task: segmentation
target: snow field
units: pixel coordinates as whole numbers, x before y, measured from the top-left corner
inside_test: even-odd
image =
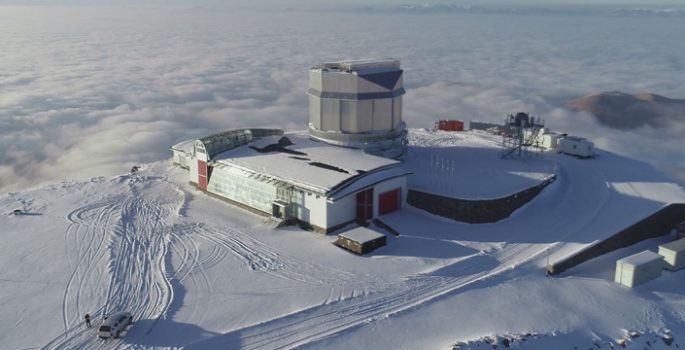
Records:
[[[445,349],[456,342],[471,344],[484,337],[499,339],[512,334],[536,333],[544,335],[523,345],[533,349],[559,348],[577,338],[580,349],[596,338],[605,344],[625,338],[625,331],[659,335],[669,329],[677,341],[685,324],[684,279],[681,272],[664,274],[662,278],[631,291],[612,282],[615,260],[640,250],[654,248],[665,237],[604,256],[570,270],[558,277],[545,277],[543,268],[549,250],[551,259],[562,257],[617,231],[671,202],[685,199],[683,188],[648,166],[604,152],[600,158],[584,161],[549,153],[542,161],[530,163],[534,171],[526,172],[518,162],[492,159],[487,164],[506,192],[532,177],[516,175],[554,170],[559,178],[536,198],[507,219],[494,224],[470,225],[436,217],[410,206],[383,219],[403,235],[388,237],[388,245],[362,258],[332,245],[336,236],[323,236],[295,228],[272,230],[262,226],[263,218],[201,193],[187,184],[187,173],[165,161],[146,165],[139,173],[113,178],[71,182],[0,196],[0,208],[7,211],[21,205],[26,215],[0,217],[4,245],[0,245],[0,320],[0,336],[8,348],[74,349],[148,349],[171,348],[202,349],[367,349],[372,348]],[[448,146],[463,143],[487,156],[499,152],[493,139],[475,134],[435,135],[427,131],[412,131],[416,159],[425,152],[420,145],[431,145],[430,152],[459,158],[459,150]],[[132,311],[135,322],[120,339],[103,342],[83,325],[83,314],[91,313],[97,326],[104,312]],[[486,178],[468,183],[475,188],[494,183]]]

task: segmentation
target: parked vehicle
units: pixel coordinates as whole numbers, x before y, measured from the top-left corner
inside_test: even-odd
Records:
[[[132,315],[128,312],[117,312],[106,317],[102,324],[98,329],[97,334],[98,337],[104,339],[114,338],[118,337],[120,332],[128,325],[132,322]]]

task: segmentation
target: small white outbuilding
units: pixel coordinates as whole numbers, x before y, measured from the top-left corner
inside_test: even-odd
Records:
[[[652,251],[644,251],[634,255],[618,260],[616,264],[615,281],[616,282],[630,288],[634,287],[660,277],[664,264],[664,257]]]
[[[664,268],[671,271],[674,271],[685,268],[685,238],[684,238],[662,245],[660,245],[658,251],[659,255],[663,256],[665,261]]]
[[[594,144],[591,142],[583,138],[571,136],[567,136],[558,140],[557,149],[558,152],[584,158],[594,156]]]

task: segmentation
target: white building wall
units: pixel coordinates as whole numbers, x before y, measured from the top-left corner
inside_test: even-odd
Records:
[[[615,277],[615,281],[627,287],[634,288],[634,287],[645,283],[661,276],[661,273],[664,265],[663,260],[656,260],[650,262],[633,266],[633,265],[626,264],[621,262],[617,262]]]
[[[664,245],[660,245],[658,249],[658,254],[664,257],[665,264],[664,266],[667,270],[674,271],[679,270],[685,268],[685,238],[683,238]]]
[[[173,152],[173,163],[177,164],[181,164],[181,151],[172,150]]]
[[[318,130],[329,131],[336,131],[340,130],[340,100],[330,99],[321,99],[321,126]]]
[[[373,100],[363,100],[357,102],[357,132],[368,132],[373,130]]]
[[[342,198],[332,203],[327,202],[327,224],[327,228],[333,227],[354,220],[356,217],[356,194],[352,194]]]
[[[392,129],[396,128],[402,121],[402,96],[400,96],[393,99],[393,124]]]
[[[309,78],[310,86],[315,89],[319,91],[323,91],[323,81],[322,76],[323,74],[321,70],[310,70],[309,73]]]
[[[323,76],[322,87],[322,91],[332,92],[347,93],[357,93],[357,81],[358,77],[354,75],[347,73],[326,72]]]
[[[559,136],[555,134],[544,134],[543,137],[543,141],[542,143],[544,148],[550,150],[556,149],[557,147],[558,140]]]
[[[380,99],[378,100],[374,100],[373,113],[373,130],[377,131],[388,130],[393,130],[393,121],[392,110],[393,108],[391,99]]]
[[[559,152],[582,157],[591,157],[594,153],[594,148],[592,143],[588,141],[584,140],[580,142],[570,140],[566,138],[563,138],[558,141],[557,150]]]
[[[198,162],[196,158],[193,158],[189,159],[189,181],[193,183],[197,184],[198,180]]]
[[[321,99],[317,97],[309,95],[309,117],[310,115],[309,122],[317,129],[321,129]]]
[[[327,202],[325,196],[319,195],[311,192],[303,191],[302,196],[304,208],[301,213],[302,217],[297,217],[301,220],[322,228],[327,228]],[[299,191],[296,188],[295,191]]]
[[[345,132],[355,133],[358,131],[357,122],[357,101],[341,101],[341,130]]]

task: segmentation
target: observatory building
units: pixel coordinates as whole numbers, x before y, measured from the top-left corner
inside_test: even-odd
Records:
[[[311,138],[335,145],[350,148],[363,149],[366,153],[394,159],[402,158],[406,144],[406,126],[402,119],[402,96],[405,92],[402,81],[403,71],[398,60],[388,59],[368,59],[327,63],[309,69],[309,119],[308,130]]]
[[[271,227],[295,223],[325,234],[335,231],[355,222],[363,223],[404,207],[407,196],[407,176],[412,173],[401,168],[399,159],[404,155],[407,131],[402,119],[402,71],[397,60],[382,59],[328,63],[309,70],[310,86],[308,91],[310,103],[308,132],[286,133],[279,129],[235,129],[180,143],[172,147],[174,163],[189,171],[189,183],[210,195],[267,217]]]
[[[182,142],[172,147],[174,163],[189,170],[189,183],[215,197],[270,218],[270,224],[274,227],[294,222],[323,234],[328,234],[354,222],[366,222],[379,216],[402,208],[407,200],[407,176],[411,173],[399,167],[399,161],[366,154],[360,150],[348,149],[313,140],[303,133],[286,134],[280,129],[237,129],[223,132],[192,141]]]

